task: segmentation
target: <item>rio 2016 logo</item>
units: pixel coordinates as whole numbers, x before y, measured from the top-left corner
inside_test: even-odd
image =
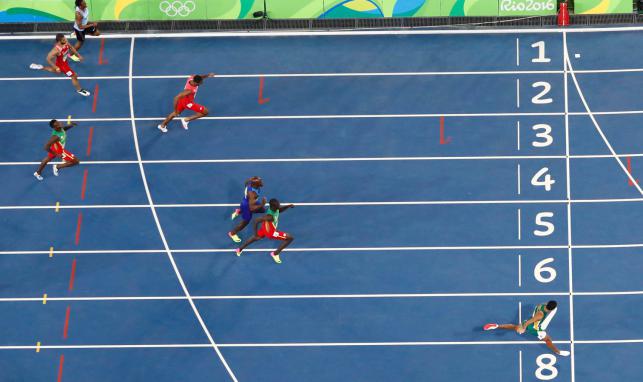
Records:
[[[196,5],[193,0],[181,1],[178,0],[172,1],[163,0],[159,5],[159,9],[165,14],[170,17],[178,16],[185,17],[192,13],[196,9]]]
[[[500,11],[522,11],[526,12],[535,11],[551,11],[555,10],[555,0],[501,0],[500,5]]]

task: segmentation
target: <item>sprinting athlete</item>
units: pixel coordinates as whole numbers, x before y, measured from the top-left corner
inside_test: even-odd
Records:
[[[75,0],[76,9],[75,10],[75,21],[73,26],[77,41],[74,47],[77,52],[83,45],[87,34],[95,36],[99,36],[100,34],[97,23],[89,23],[89,9],[85,0]],[[80,58],[74,54],[69,57],[71,59],[76,62],[80,61]]]
[[[255,235],[242,244],[239,248],[235,250],[237,256],[240,256],[245,248],[252,243],[265,238],[282,241],[281,245],[274,251],[270,253],[271,257],[277,264],[281,264],[281,260],[279,256],[282,250],[292,243],[294,239],[290,234],[277,230],[279,219],[279,214],[295,206],[291,204],[284,207],[280,207],[280,202],[276,199],[271,199],[269,203],[269,209],[267,210],[265,215],[255,220]]]
[[[555,315],[557,310],[557,301],[550,301],[545,304],[540,304],[536,306],[530,319],[519,325],[507,324],[500,324],[492,323],[486,324],[482,329],[486,331],[498,329],[513,330],[520,334],[527,333],[535,336],[540,340],[544,341],[549,349],[553,351],[556,355],[567,356],[571,355],[569,351],[559,350],[553,343],[550,336],[545,331],[551,321]]]
[[[58,120],[53,119],[48,123],[52,129],[51,136],[44,147],[48,154],[42,161],[37,171],[33,174],[39,181],[43,181],[42,172],[46,165],[52,160],[57,157],[60,157],[65,163],[53,166],[53,172],[54,176],[59,176],[59,170],[68,167],[78,165],[80,162],[73,154],[65,149],[66,139],[66,131],[77,125],[74,123],[70,123],[69,125],[63,126]]]
[[[265,212],[264,207],[266,203],[266,199],[264,196],[260,201],[259,197],[263,186],[263,181],[259,176],[255,176],[245,181],[244,196],[239,208],[234,211],[231,216],[231,220],[233,220],[240,215],[242,216],[242,222],[237,225],[228,235],[235,243],[239,243],[243,240],[236,234],[245,228],[251,222],[253,213],[261,213]]]
[[[175,96],[173,106],[174,111],[168,115],[164,121],[156,127],[164,133],[167,133],[167,124],[186,109],[192,110],[196,113],[189,117],[181,118],[182,127],[187,131],[189,122],[193,120],[207,116],[209,112],[205,106],[195,103],[194,99],[199,87],[205,78],[211,78],[215,76],[214,72],[206,75],[196,75],[189,77],[185,85],[184,90]]]
[[[81,61],[83,58],[74,48],[69,45],[67,40],[63,34],[60,33],[56,35],[56,42],[54,46],[47,56],[47,61],[50,66],[44,66],[39,64],[33,63],[30,65],[30,69],[47,71],[53,73],[61,73],[71,78],[72,84],[76,89],[77,93],[83,96],[88,96],[91,94],[88,90],[81,88],[76,74],[69,66],[67,62],[67,57],[69,52],[76,54]]]

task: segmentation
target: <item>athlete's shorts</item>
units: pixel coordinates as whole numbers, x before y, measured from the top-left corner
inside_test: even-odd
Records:
[[[250,209],[249,204],[247,203],[242,202],[240,205],[241,216],[244,221],[249,223],[252,219],[253,213]],[[265,209],[263,207],[256,211],[258,213],[264,213]]]
[[[543,340],[547,335],[546,331],[536,330],[536,329],[533,324],[531,324],[526,327],[525,332],[526,333],[536,336],[539,340]]]
[[[262,238],[267,238],[275,240],[282,240],[282,241],[287,239],[287,233],[280,231],[275,230],[272,225],[273,224],[268,224],[269,227],[267,231],[265,225],[267,224],[262,224],[261,228],[258,230],[257,235]]]
[[[49,159],[53,159],[57,157],[61,157],[63,161],[68,162],[69,162],[73,161],[76,157],[70,152],[63,148],[59,144],[56,144],[52,145],[48,153],[48,155]]]
[[[87,34],[94,35],[96,32],[96,28],[92,26],[93,27],[86,28],[80,31],[74,28],[74,31],[76,35],[77,40],[81,42],[85,41],[85,35]]]
[[[56,61],[56,65],[60,70],[63,73],[68,77],[71,77],[75,75],[75,73],[69,66],[66,60],[59,59]]]
[[[206,108],[202,105],[198,104],[188,97],[183,97],[185,98],[180,99],[177,103],[175,112],[180,114],[181,113],[186,109],[188,109],[198,113],[203,113],[204,109]]]

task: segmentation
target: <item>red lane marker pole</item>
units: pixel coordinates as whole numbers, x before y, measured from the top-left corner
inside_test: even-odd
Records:
[[[96,84],[94,92],[94,95],[92,107],[92,113],[94,113],[96,112],[97,102],[99,91],[99,86],[100,85]]]
[[[73,290],[75,278],[77,261],[76,259],[73,259],[72,266],[72,268],[70,276],[69,287],[69,291],[71,291]]]
[[[444,116],[441,116],[440,119],[440,142],[438,142],[442,145],[447,144],[451,142],[451,137],[445,137],[445,120]]]
[[[263,97],[263,93],[264,89],[265,81],[264,77],[260,77],[259,92],[258,99],[258,103],[261,105],[268,103],[270,100],[270,98],[265,98]]]
[[[62,380],[63,371],[64,359],[64,354],[61,354],[59,365],[57,380],[57,382],[61,382]]]
[[[86,155],[89,157],[91,152],[92,140],[93,138],[94,126],[90,127],[88,140],[87,151]]]
[[[70,314],[70,310],[71,310],[70,306],[68,306],[66,312],[66,316],[64,325],[63,338],[66,339],[68,338],[68,333]]]
[[[103,58],[104,51],[105,45],[105,39],[103,38],[101,38],[101,42],[100,46],[98,64],[101,65],[108,64],[108,61],[104,59]]]
[[[632,170],[631,157],[627,157],[627,170],[630,175],[632,175]],[[633,187],[634,185],[634,184],[630,178],[628,176],[628,185]],[[639,183],[639,179],[635,179],[637,184]]]
[[[77,228],[75,238],[75,244],[78,245],[79,245],[80,234],[81,230],[82,220],[82,212],[79,212],[77,224]]]
[[[88,174],[88,169],[85,169],[84,171],[84,175],[82,184],[81,195],[81,200],[83,200],[85,199],[86,189]]]

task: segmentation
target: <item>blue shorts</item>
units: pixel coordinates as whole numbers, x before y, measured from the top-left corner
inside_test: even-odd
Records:
[[[241,215],[242,219],[246,222],[251,222],[253,213],[250,209],[249,204],[245,203],[241,203],[240,206]],[[265,212],[264,208],[263,207],[259,210],[255,212],[257,212],[261,213]]]

